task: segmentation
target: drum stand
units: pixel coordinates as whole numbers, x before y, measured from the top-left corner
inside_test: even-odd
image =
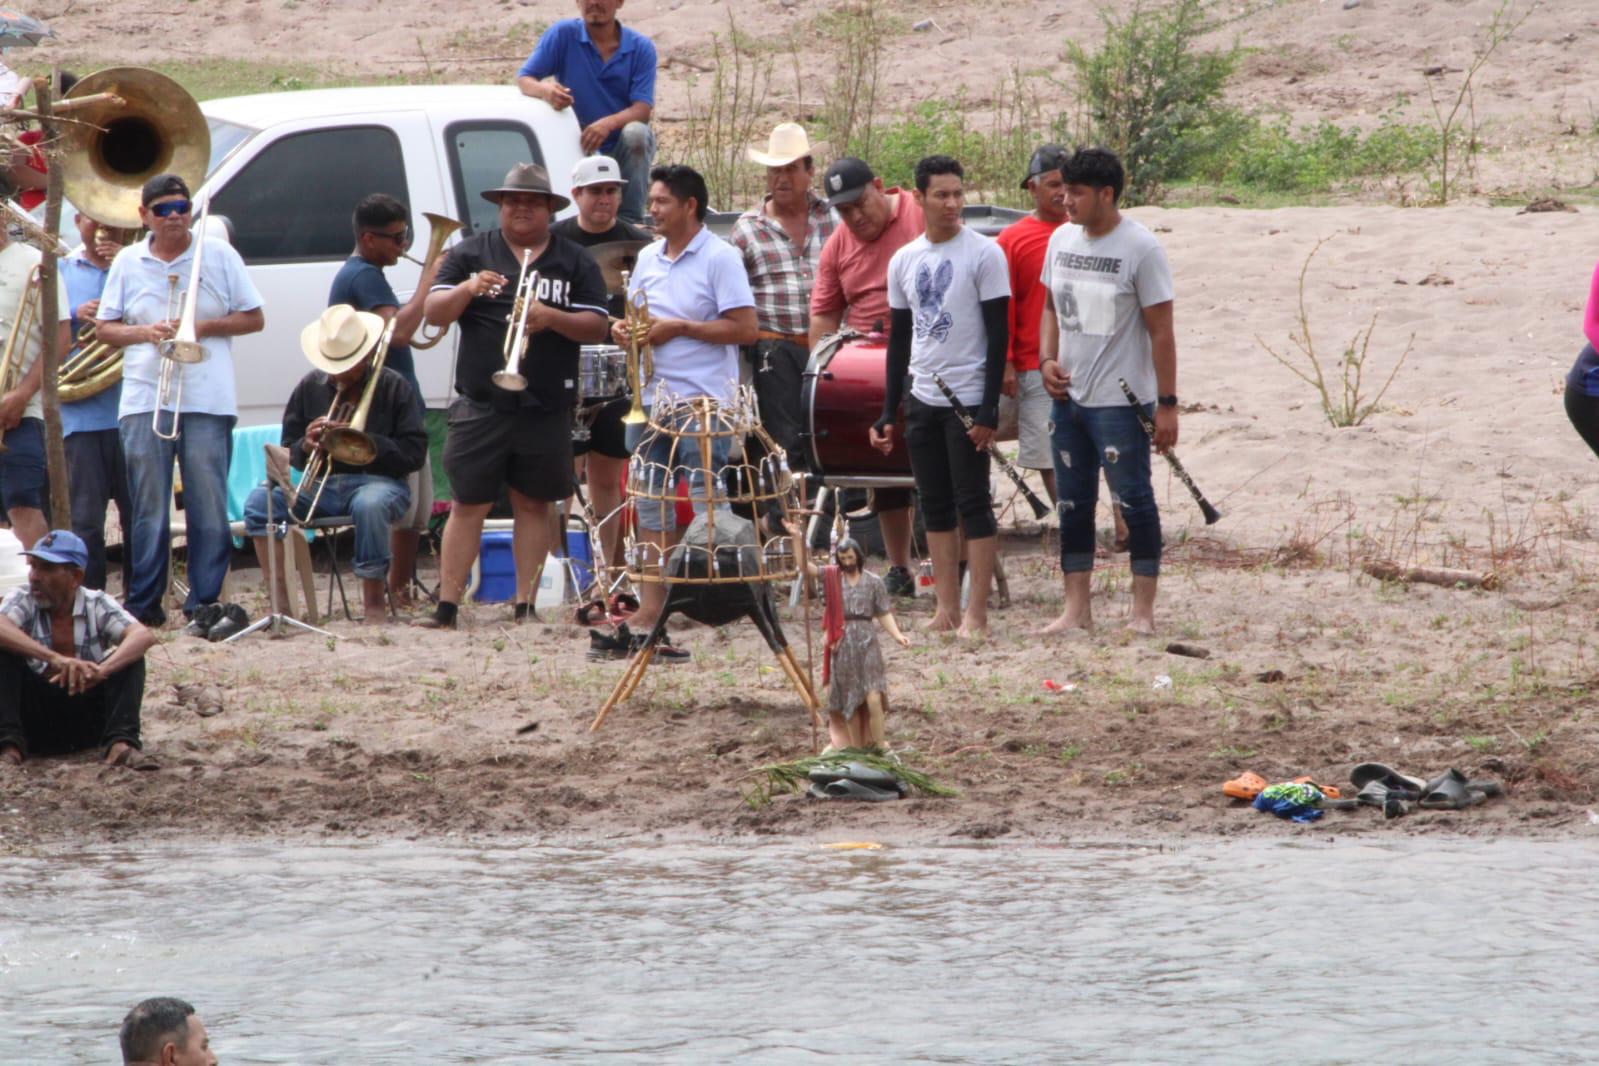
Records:
[[[239,632],[225,639],[222,643],[230,644],[252,634],[270,627],[274,637],[286,637],[285,626],[335,639],[337,635],[282,613],[277,591],[277,546],[274,541],[283,544],[283,550],[290,550],[284,542],[289,535],[301,536],[300,529],[289,523],[287,516],[275,522],[273,518],[273,487],[269,482],[266,495],[267,518],[266,525],[270,613]],[[278,534],[284,535],[280,540]]]

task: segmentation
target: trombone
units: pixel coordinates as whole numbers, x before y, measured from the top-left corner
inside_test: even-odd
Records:
[[[402,252],[403,257],[421,267],[423,277],[442,253],[444,245],[451,236],[464,227],[460,221],[433,212],[424,212],[423,216],[429,224],[430,230],[427,252],[422,261]],[[448,331],[448,327],[439,328],[429,336],[425,327],[413,338],[410,347],[414,350],[424,350],[436,346]]]
[[[624,320],[628,342],[628,356],[626,362],[627,383],[631,396],[630,409],[623,418],[625,425],[646,422],[643,400],[644,383],[653,375],[653,357],[650,345],[640,343],[641,334],[647,336],[650,320],[650,311],[647,294],[641,289],[628,294],[624,307]],[[629,274],[623,271],[622,279],[624,292],[628,288]]]
[[[23,374],[23,364],[38,318],[41,267],[36,264],[31,270],[0,356],[0,396],[15,389]],[[0,426],[0,453],[8,450],[3,441],[5,429]]]
[[[515,326],[507,330],[504,347],[505,367],[493,374],[491,380],[496,386],[509,391],[523,391],[528,387],[527,378],[516,370],[526,352],[528,341],[526,330],[528,315],[536,295],[539,274],[536,270],[530,270],[531,250],[525,248],[512,310],[506,321]]]
[[[321,443],[308,458],[302,476],[289,501],[291,512],[306,492],[312,492],[310,503],[300,521],[307,524],[311,522],[335,463],[353,466],[365,466],[373,462],[377,454],[376,443],[365,430],[375,392],[385,364],[396,321],[390,318],[373,349],[369,368],[359,400],[352,406],[345,398],[345,389],[337,390],[325,418],[329,423],[344,423],[325,428]]]
[[[159,342],[157,347],[161,365],[157,384],[155,408],[152,417],[152,433],[161,440],[175,441],[179,434],[184,365],[202,362],[206,354],[197,337],[196,324],[208,208],[208,204],[202,210],[193,230],[194,253],[188,287],[181,300],[181,315],[175,338]],[[178,301],[178,275],[169,275],[168,322],[175,312]],[[170,429],[164,429],[162,416],[169,399],[171,407]]]

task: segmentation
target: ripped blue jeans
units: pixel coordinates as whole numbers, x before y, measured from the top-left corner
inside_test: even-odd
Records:
[[[1151,483],[1151,443],[1131,406],[1086,407],[1065,399],[1053,402],[1051,437],[1060,516],[1060,552],[1063,572],[1091,571],[1095,552],[1095,515],[1101,468],[1127,525],[1131,571],[1136,576],[1158,577],[1162,542],[1159,515]],[[1153,405],[1145,405],[1146,414],[1153,418]]]

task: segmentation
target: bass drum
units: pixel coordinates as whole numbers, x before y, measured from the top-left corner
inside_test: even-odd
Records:
[[[826,339],[812,354],[803,377],[801,398],[805,421],[801,444],[812,471],[823,484],[836,488],[913,486],[910,462],[903,435],[903,418],[896,421],[891,452],[887,456],[871,446],[868,433],[881,414],[885,391],[886,341],[836,334]]]

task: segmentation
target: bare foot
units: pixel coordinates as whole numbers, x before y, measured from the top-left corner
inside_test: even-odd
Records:
[[[104,759],[105,766],[117,766],[128,762],[134,751],[131,745],[122,741],[118,741],[111,746]]]
[[[23,762],[23,756],[19,747],[8,744],[0,748],[0,769],[21,766]]]
[[[1074,631],[1091,632],[1093,628],[1092,618],[1085,613],[1065,611],[1041,631],[1045,634],[1050,635],[1060,634]]]
[[[926,632],[949,632],[959,630],[960,622],[940,612],[936,612],[923,628]]]
[[[966,641],[977,641],[986,640],[988,633],[986,625],[975,625],[969,621],[962,624],[956,633],[957,638]]]
[[[1139,618],[1135,617],[1129,619],[1126,627],[1131,633],[1146,637],[1155,635],[1156,629],[1153,619]]]

